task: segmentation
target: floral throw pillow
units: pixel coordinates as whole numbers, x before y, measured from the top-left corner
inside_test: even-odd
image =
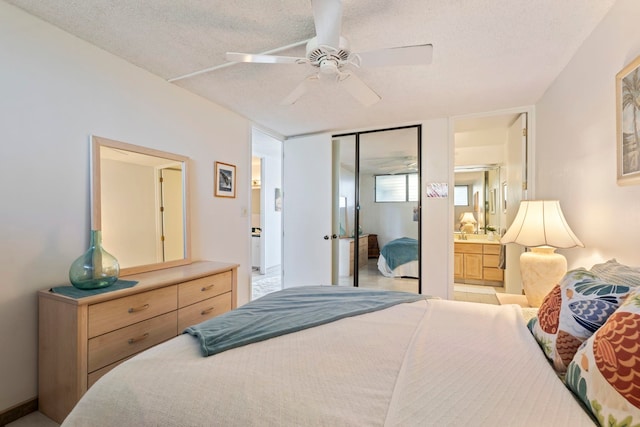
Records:
[[[540,306],[537,317],[531,320],[528,325],[530,330],[548,358],[553,362],[554,367],[559,374],[563,374],[580,346],[587,339],[597,330],[620,305],[630,292],[631,286],[612,284],[607,282],[583,268],[568,272],[561,281],[545,298]]]
[[[640,426],[640,290],[636,289],[602,327],[581,346],[568,368],[565,380],[569,388],[582,400],[602,426]]]

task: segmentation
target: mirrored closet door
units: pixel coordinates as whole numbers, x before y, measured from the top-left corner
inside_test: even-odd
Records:
[[[334,155],[340,163],[334,201],[340,224],[339,249],[337,258],[339,283],[343,285],[420,292],[420,146],[421,126],[406,127],[334,136]]]

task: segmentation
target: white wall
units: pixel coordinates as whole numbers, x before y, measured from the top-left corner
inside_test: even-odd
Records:
[[[587,247],[559,251],[567,257],[570,269],[580,266],[589,267],[595,263],[614,257],[620,262],[632,265],[640,265],[640,256],[638,250],[640,215],[640,185],[621,187],[616,184],[616,117],[615,74],[640,54],[640,27],[638,23],[640,4],[637,0],[618,0],[609,13],[586,41],[536,106],[537,123],[536,160],[538,167],[536,186],[536,198],[559,199],[569,225]]]
[[[0,411],[37,396],[37,290],[68,283],[68,266],[87,248],[90,223],[89,196],[89,135],[93,134],[188,156],[192,159],[190,190],[192,213],[192,252],[194,259],[210,259],[240,263],[239,282],[240,305],[248,300],[250,250],[249,231],[250,123],[236,114],[196,96],[26,14],[0,1],[0,112],[0,156],[4,165],[0,170],[0,270],[2,274],[2,292],[0,300]],[[213,162],[217,160],[235,164],[238,170],[236,199],[213,198]]]
[[[500,164],[504,162],[504,148],[507,137],[506,129],[493,129],[488,129],[460,132],[455,132],[455,166],[462,166],[494,164]]]
[[[421,237],[422,251],[421,261],[422,273],[421,281],[422,285],[422,293],[448,299],[453,299],[453,241],[452,237],[453,221],[453,201],[454,171],[453,164],[454,152],[453,135],[450,131],[451,121],[447,119],[435,119],[422,123],[422,148],[421,152],[422,176],[422,233]],[[445,198],[426,198],[425,194],[428,183],[448,183],[449,197]]]

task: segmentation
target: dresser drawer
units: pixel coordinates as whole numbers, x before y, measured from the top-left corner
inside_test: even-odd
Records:
[[[500,251],[500,246],[502,245],[496,244],[487,244],[483,245],[483,253],[486,254],[492,254],[499,255]]]
[[[461,253],[467,253],[482,254],[483,252],[483,246],[482,244],[470,243],[456,243],[458,242],[454,243],[454,252]]]
[[[503,275],[503,270],[495,268],[484,268],[483,272],[484,278],[484,280],[491,281],[503,281],[504,276]]]
[[[499,264],[499,255],[485,255],[487,254],[483,255],[483,266],[486,267],[492,267],[497,268]]]
[[[168,313],[137,323],[115,331],[90,339],[88,343],[88,372],[92,372],[103,367],[137,353],[152,346],[176,336],[177,332],[177,315],[176,310]]]
[[[111,370],[120,364],[134,356],[134,355],[128,357],[106,366],[92,372],[88,374],[87,383],[87,388],[90,388],[99,379]]]
[[[232,287],[232,282],[233,276],[231,271],[217,274],[186,282],[180,283],[178,290],[178,307],[184,307],[209,298],[231,291]]]
[[[178,311],[178,333],[181,333],[186,328],[231,310],[232,296],[230,292],[196,303],[187,307],[181,308]]]
[[[177,309],[177,285],[167,287],[91,305],[88,308],[88,337],[92,338],[97,336]]]

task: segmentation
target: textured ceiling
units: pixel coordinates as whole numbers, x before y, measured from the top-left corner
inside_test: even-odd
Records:
[[[613,5],[612,0],[344,0],[342,33],[350,42],[352,51],[359,52],[380,48],[429,43],[433,44],[433,62],[429,65],[358,69],[356,74],[383,98],[371,107],[363,107],[347,93],[330,84],[321,84],[292,105],[285,106],[280,103],[312,70],[309,65],[236,64],[173,83],[235,111],[263,127],[285,136],[376,127],[415,122],[426,119],[492,111],[533,104],[539,99],[585,39]],[[167,80],[207,68],[224,65],[226,51],[260,53],[307,40],[315,35],[311,3],[304,0],[134,0],[6,0],[28,12]],[[283,51],[280,55],[305,56],[303,46]]]

